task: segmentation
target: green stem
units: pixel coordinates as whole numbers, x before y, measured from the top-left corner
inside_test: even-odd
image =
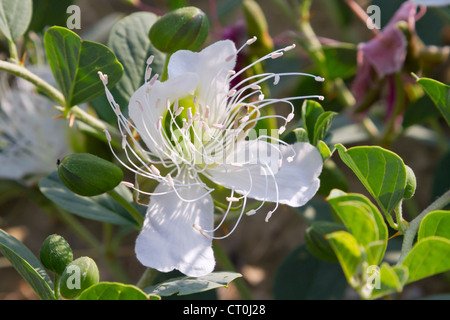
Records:
[[[144,219],[138,210],[129,202],[124,198],[117,192],[114,190],[112,190],[108,192],[107,193],[124,208],[128,211],[128,212],[135,220],[138,224],[139,225],[138,229],[140,230],[143,224],[144,220]]]
[[[216,242],[218,241],[213,241],[213,248],[217,262],[225,270],[235,272],[235,268],[234,266],[221,246]],[[243,278],[238,278],[232,283],[234,283],[241,296],[242,299],[247,300],[253,300],[252,295],[248,287]]]
[[[440,210],[450,203],[450,190],[449,190],[436,200],[424,210],[414,219],[410,222],[408,227],[404,235],[402,247],[400,256],[397,264],[401,264],[411,250],[413,246],[413,242],[421,223],[422,219],[429,213],[436,210]]]
[[[24,67],[17,64],[12,63],[4,61],[0,61],[0,70],[8,72],[14,75],[22,78],[30,82],[35,85],[37,89],[38,89],[44,93],[58,104],[64,107],[65,103],[65,99],[62,93],[56,89],[56,88],[49,84],[41,78],[28,70]]]
[[[54,276],[54,293],[56,300],[61,300],[60,292],[59,288],[60,284],[60,275],[56,274]]]
[[[19,58],[16,45],[15,44],[13,41],[9,40],[8,42],[10,54],[10,57],[15,63],[19,63]]]
[[[403,234],[406,232],[408,225],[407,227],[407,222],[403,220],[402,206],[402,202],[401,200],[395,209],[396,219],[398,227],[398,229],[402,235]]]
[[[144,289],[152,285],[156,277],[157,277],[159,273],[160,272],[156,270],[151,268],[147,268],[144,272],[139,280],[136,285],[139,288]]]

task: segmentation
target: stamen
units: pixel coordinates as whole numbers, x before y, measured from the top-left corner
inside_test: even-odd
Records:
[[[237,91],[235,90],[230,90],[228,93],[228,97],[231,97],[236,94]]]
[[[173,188],[174,188],[174,183],[173,179],[170,174],[170,173],[166,175],[166,180],[170,187]]]
[[[147,59],[147,63],[146,61],[147,65],[153,64],[152,63],[154,59],[154,55],[152,55]]]
[[[297,47],[295,46],[297,45],[293,44],[292,45],[285,47],[284,50],[286,52],[291,50]]]
[[[294,113],[291,113],[287,116],[286,121],[289,122],[294,118],[294,115],[295,117]]]
[[[151,86],[155,85],[154,84],[157,80],[159,76],[158,74],[155,74],[151,79],[149,82],[149,85]]]
[[[108,130],[106,129],[103,130],[108,141],[109,142],[113,141],[112,140],[111,136]]]
[[[251,209],[253,210],[250,210],[247,212],[246,213],[247,216],[251,216],[255,214],[256,214],[257,211],[255,209]]]
[[[288,157],[287,157],[286,161],[289,163],[293,161],[294,160],[292,156]]]
[[[275,73],[274,79],[274,83],[272,84],[277,85],[279,83],[280,79],[280,75],[276,74]]]
[[[135,187],[134,186],[134,184],[130,182],[126,181],[121,181],[121,184],[131,188]]]
[[[279,57],[283,56],[284,53],[282,52],[275,52],[273,53],[269,56],[273,59],[279,58]]]
[[[204,232],[202,228],[196,224],[193,224],[193,228],[198,231],[205,237],[209,239],[210,239],[210,236],[205,233],[207,232]]]
[[[319,76],[316,76],[314,77],[315,81],[319,82],[323,82],[326,80],[324,78]]]
[[[254,35],[251,39],[247,40],[246,44],[249,45],[253,44],[257,39],[256,35],[255,37]]]
[[[285,126],[281,126],[278,131],[278,134],[281,135],[285,130],[286,129]]]
[[[235,58],[237,56],[234,54],[229,56],[224,60],[227,62],[229,62]]]
[[[237,202],[240,200],[238,198],[234,197],[226,197],[226,200],[229,202]]]
[[[177,109],[175,113],[175,116],[179,116],[182,112],[184,109],[184,107],[181,107]]]
[[[152,164],[151,166],[150,164],[150,168],[153,173],[157,176],[160,176],[160,170],[157,168]]]
[[[125,149],[127,145],[127,137],[128,136],[124,135],[122,137],[122,143],[121,145],[122,149]]]

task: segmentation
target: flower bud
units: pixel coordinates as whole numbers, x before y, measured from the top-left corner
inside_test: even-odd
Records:
[[[110,162],[88,153],[77,153],[65,157],[59,164],[58,169],[59,177],[66,187],[75,193],[84,196],[94,196],[113,190],[123,179],[123,171],[117,166]]]
[[[153,45],[159,50],[166,53],[172,53],[178,50],[187,49],[185,50],[197,51],[203,44],[207,38],[209,30],[209,24],[208,19],[205,13],[196,7],[184,7],[172,11],[166,14],[154,23],[149,32],[149,37]]]
[[[99,271],[95,261],[88,257],[80,257],[68,265],[65,269],[61,277],[60,282],[60,290],[61,296],[67,299],[74,299],[82,292],[86,289],[95,284],[99,283]]]
[[[40,251],[40,259],[43,266],[56,274],[61,275],[64,271],[67,265],[71,263],[73,258],[73,254],[69,244],[68,244],[64,238],[56,234],[54,234],[47,237],[42,244]]]
[[[413,171],[409,166],[405,165],[407,176],[407,180],[405,189],[403,197],[404,199],[408,199],[410,198],[414,195],[417,185],[417,183],[415,175]]]

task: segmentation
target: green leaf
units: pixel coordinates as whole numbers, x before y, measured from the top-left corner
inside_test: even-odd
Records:
[[[442,237],[434,236],[429,236],[417,242],[401,264],[408,268],[409,274],[408,283],[415,281],[446,271],[450,269],[450,240]]]
[[[365,187],[377,202],[385,214],[390,214],[401,200],[403,197],[406,185],[406,169],[402,159],[397,155],[390,151],[377,146],[360,146],[351,148],[347,150],[343,145],[337,143],[336,147],[342,160],[356,175]]]
[[[108,47],[113,51],[124,68],[124,72],[123,76],[117,84],[111,91],[116,101],[121,107],[122,111],[126,114],[129,101],[132,95],[139,87],[143,85],[145,80],[146,64],[148,58],[153,55],[154,59],[151,65],[154,74],[157,73],[161,75],[164,69],[165,59],[166,55],[155,48],[151,43],[148,37],[148,33],[152,25],[156,22],[158,18],[155,14],[147,12],[137,12],[126,17],[117,22],[112,29],[108,39]],[[116,116],[108,104],[106,106],[109,114],[107,117],[116,120]],[[100,110],[103,114],[106,110]]]
[[[147,294],[140,289],[134,286],[120,283],[110,282],[101,282],[91,286],[85,290],[81,293],[77,300],[149,300]]]
[[[0,228],[0,251],[4,256],[4,257],[10,261],[12,265],[28,283],[42,300],[54,300],[53,285],[49,277],[41,264],[35,255],[23,244],[15,238],[4,231]]]
[[[149,294],[153,294],[161,296],[169,296],[174,294],[181,295],[185,295],[202,292],[220,287],[227,287],[230,282],[239,277],[241,277],[241,274],[232,272],[214,272],[205,276],[196,278],[186,277],[181,277],[173,278],[157,285],[145,288],[144,291]]]
[[[383,258],[386,249],[388,237],[388,230],[382,215],[378,210],[376,206],[372,204],[370,200],[361,194],[348,194],[340,192],[337,196],[333,191],[327,199],[333,209],[359,244],[363,245],[366,251],[368,263],[372,265],[378,265]]]
[[[59,177],[57,172],[55,171],[47,177],[41,180],[39,184],[40,191],[48,198],[66,210],[81,217],[98,221],[127,226],[136,226],[134,219],[129,215],[127,211],[106,194],[92,197],[85,197],[77,195],[64,186]],[[120,186],[114,190],[122,194],[122,195],[131,202],[132,200],[132,195],[125,187]]]
[[[372,283],[373,289],[370,296],[371,299],[375,299],[384,296],[388,295],[394,292],[398,293],[402,291],[403,287],[407,280],[408,275],[408,271],[406,267],[402,266],[397,266],[391,267],[388,263],[383,263],[379,269],[378,277],[374,277],[374,283]]]
[[[0,0],[0,30],[8,40],[14,42],[21,36],[25,33],[28,28],[32,15],[32,0]]]
[[[418,78],[417,81],[424,89],[431,98],[449,125],[450,125],[450,86],[433,79],[427,78]]]
[[[302,111],[303,127],[308,135],[309,142],[315,146],[321,140],[323,140],[331,125],[333,119],[337,113],[329,111],[325,112],[322,107],[318,102],[311,100],[305,100],[302,106]]]
[[[276,273],[274,283],[273,293],[275,299],[290,300],[321,300],[340,299],[343,297],[348,286],[346,279],[339,264],[326,262],[315,258],[304,246],[300,246],[292,251],[281,264]]]
[[[433,211],[429,213],[425,216],[421,222],[420,227],[418,233],[418,241],[419,241],[427,237],[433,236],[437,236],[449,239],[450,241],[450,211],[439,210],[437,211]]]
[[[89,101],[98,96],[104,93],[104,86],[98,75],[99,70],[108,76],[108,88],[113,86],[121,79],[123,72],[123,67],[117,60],[113,52],[105,46],[95,42],[83,40],[75,33],[65,28],[56,26],[48,29],[44,36],[45,49],[53,75],[66,100],[66,107],[71,107]]]
[[[325,238],[326,235],[339,230],[343,231],[347,230],[343,224],[329,221],[315,221],[309,226],[305,232],[305,243],[306,247],[311,254],[317,258],[329,262],[336,262],[337,260],[336,256],[328,241]]]
[[[362,271],[362,264],[364,260],[364,255],[361,247],[357,240],[349,232],[343,231],[337,231],[329,234],[325,237],[330,243],[339,261],[348,282],[352,287],[357,287],[359,284],[359,276]]]

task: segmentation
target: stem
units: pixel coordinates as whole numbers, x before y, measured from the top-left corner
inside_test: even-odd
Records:
[[[450,203],[450,190],[449,190],[436,200],[423,211],[414,219],[410,222],[409,226],[405,232],[403,241],[402,248],[399,260],[397,264],[400,265],[405,258],[411,250],[413,246],[413,242],[421,223],[422,219],[429,213],[436,210],[440,210]]]
[[[19,58],[16,45],[15,44],[13,41],[9,40],[8,42],[10,54],[10,57],[15,63],[19,63]]]
[[[218,245],[217,241],[213,241],[213,247],[216,259],[223,269],[235,272],[235,268],[234,266],[221,246]],[[236,286],[236,287],[240,294],[242,299],[247,300],[251,300],[253,299],[250,291],[245,282],[244,278],[238,278],[233,282]]]
[[[136,285],[139,288],[144,289],[152,285],[154,280],[158,276],[159,272],[156,270],[151,268],[147,268],[144,272],[139,280]]]
[[[60,292],[59,288],[60,284],[60,275],[56,274],[54,276],[54,293],[56,300],[61,300]]]
[[[61,106],[65,106],[65,99],[62,93],[41,78],[34,74],[24,67],[17,64],[12,63],[4,61],[0,61],[0,70],[8,72],[14,75],[22,78],[30,82],[36,86],[36,88],[43,92]]]
[[[398,227],[398,231],[399,230],[401,234],[404,234],[408,228],[407,223],[408,222],[404,221],[402,211],[402,201],[401,200],[395,209],[396,219]]]
[[[127,210],[129,214],[133,217],[138,224],[139,226],[139,230],[141,229],[144,221],[144,219],[138,210],[129,202],[124,198],[117,192],[114,190],[107,192],[109,195],[123,207]]]

